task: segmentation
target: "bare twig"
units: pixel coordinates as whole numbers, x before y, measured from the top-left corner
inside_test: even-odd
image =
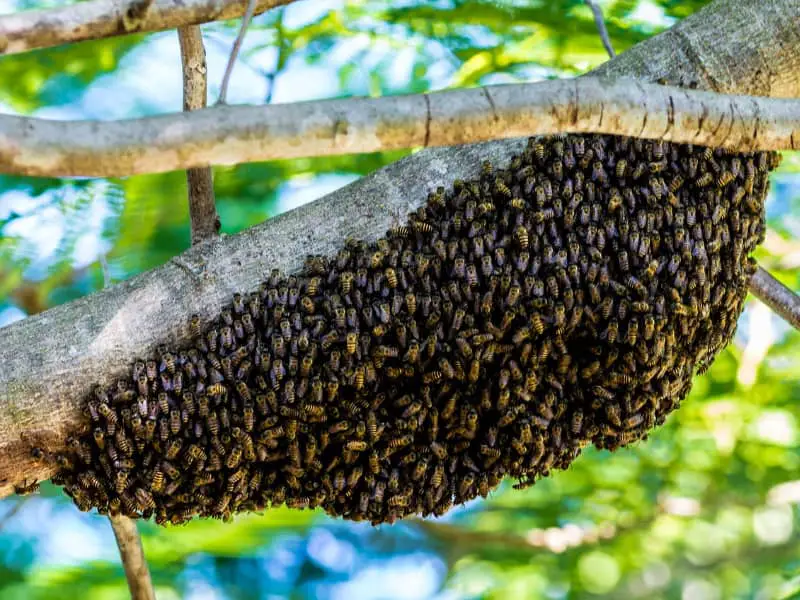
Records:
[[[121,559],[125,572],[132,600],[155,600],[151,577],[143,550],[140,536],[134,521],[126,516],[108,516],[120,551]]]
[[[225,106],[147,118],[104,122],[56,121],[0,114],[0,172],[38,176],[119,176],[168,171],[208,165],[381,151],[422,146],[449,146],[495,139],[564,132],[595,132],[715,146],[739,150],[800,148],[800,100],[718,95],[714,93],[631,81],[584,78],[442,91],[429,94],[371,98],[338,99],[267,106]]]
[[[234,42],[228,62],[224,73],[219,96],[217,103],[221,105],[226,104],[226,98],[231,75],[235,64],[244,38],[255,8],[256,0],[248,0],[247,7],[244,14],[239,32]]]
[[[610,58],[614,58],[616,54],[611,43],[601,8],[597,4],[594,0],[585,0],[585,4],[591,9],[597,29],[602,41],[604,47]]]
[[[276,44],[278,52],[275,66],[273,70],[266,75],[266,78],[269,86],[264,103],[268,105],[272,103],[277,76],[284,68],[286,60],[286,46],[284,36],[283,22],[284,18],[284,9],[280,8],[275,27],[276,35]]]
[[[107,259],[106,254],[102,253],[99,257],[99,262],[101,267],[103,279],[103,288],[109,287],[112,283],[111,278],[110,271]]]
[[[99,39],[133,33],[161,31],[185,26],[238,18],[244,14],[248,0],[234,0],[227,2],[216,0],[157,0],[129,3],[124,3],[117,0],[91,0],[57,8],[23,12],[0,16],[0,54],[11,54],[93,39]],[[288,4],[295,0],[257,0],[252,13],[260,14],[274,7]]]
[[[800,331],[800,297],[770,274],[760,266],[750,281],[750,292],[763,302],[796,329]]]
[[[197,25],[178,28],[183,70],[183,91],[184,97],[183,106],[184,112],[205,108],[207,100],[207,79],[206,56],[201,33]],[[188,192],[192,245],[215,235],[219,232],[219,220],[216,210],[211,167],[206,166],[187,169]]]

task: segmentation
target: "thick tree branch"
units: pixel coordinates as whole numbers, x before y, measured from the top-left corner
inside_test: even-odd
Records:
[[[0,172],[41,176],[119,176],[175,170],[211,164],[235,164],[265,160],[378,151],[423,146],[445,146],[530,135],[563,132],[601,132],[745,150],[800,149],[800,100],[721,96],[708,92],[668,87],[625,80],[609,81],[593,77],[443,91],[425,95],[340,99],[267,106],[223,106],[185,113],[111,122],[57,121],[0,115]]]
[[[54,469],[48,462],[35,463],[29,454],[33,445],[56,451],[64,445],[64,438],[82,422],[81,407],[93,384],[107,384],[127,373],[134,359],[153,354],[158,343],[185,344],[189,339],[188,316],[197,311],[205,321],[230,302],[232,292],[254,290],[274,266],[290,273],[299,269],[306,253],[333,253],[347,236],[371,240],[396,223],[395,217],[422,204],[431,189],[473,174],[483,160],[502,163],[525,145],[520,139],[422,151],[386,167],[326,197],[233,236],[198,245],[163,266],[94,294],[0,329],[0,496],[9,494],[23,479],[49,479]],[[664,34],[646,42],[647,52],[637,47],[608,62],[601,72],[617,77],[628,74],[648,81],[662,76],[673,81],[693,81],[707,76],[721,83],[717,91],[800,97],[800,43],[786,43],[800,36],[797,25],[800,9],[796,0],[718,0]],[[705,49],[690,56],[673,55],[677,36],[691,40],[691,47]],[[741,56],[735,66],[709,58],[713,49],[725,56]],[[774,62],[785,68],[773,70]]]
[[[122,2],[115,0],[91,0],[54,9],[47,9],[0,16],[0,54],[10,54],[82,41],[143,32],[155,32],[186,26],[241,17],[245,11],[247,0],[137,0]],[[289,4],[295,0],[256,0],[254,14],[260,14],[274,7]]]
[[[145,558],[139,534],[135,522],[127,516],[109,516],[109,519],[118,545],[132,600],[155,600],[151,578],[147,562]]]
[[[760,266],[751,279],[749,288],[751,293],[763,302],[796,329],[800,331],[800,298],[791,290],[784,285]]]
[[[594,70],[591,74],[608,77],[630,77],[651,82],[665,79],[672,84],[726,93],[791,98],[800,96],[800,3],[796,0],[717,0],[665,32],[641,43]]]
[[[206,107],[207,97],[207,80],[206,55],[199,26],[186,26],[178,29],[178,33],[181,51],[183,74],[184,111],[197,110]],[[187,179],[192,245],[217,234],[219,229],[219,220],[216,210],[211,167],[206,166],[187,169]]]

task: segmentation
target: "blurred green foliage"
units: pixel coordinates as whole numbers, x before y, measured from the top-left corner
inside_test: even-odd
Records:
[[[683,407],[646,441],[614,454],[590,450],[569,469],[520,492],[504,486],[487,500],[470,503],[442,519],[375,528],[333,520],[317,513],[283,510],[239,517],[231,524],[200,520],[180,529],[140,525],[159,598],[703,598],[800,598],[800,411],[796,402],[800,394],[800,336],[753,302],[741,320],[738,338],[696,385]],[[407,0],[401,1],[353,0],[323,3],[305,2],[255,18],[242,59],[251,83],[287,98],[388,94],[576,75],[607,60],[589,10],[581,0]],[[34,313],[100,289],[104,284],[103,255],[112,283],[160,265],[189,246],[189,227],[184,174],[173,173],[103,181],[0,177],[0,322]],[[0,511],[0,594],[4,598],[125,598],[128,592],[107,522],[99,516],[79,514],[58,489],[47,484],[36,498],[4,500]],[[111,89],[133,70],[146,72],[159,57],[147,49],[169,33],[79,44],[0,59],[0,104],[26,115],[60,108],[80,117],[83,98],[100,86]],[[234,233],[395,160],[405,152],[253,164],[215,170],[216,195],[225,233]],[[772,232],[757,257],[791,287],[798,288],[800,217],[800,157],[788,154],[774,181],[768,211]],[[602,3],[613,45],[622,51],[702,7],[704,1],[611,0]],[[205,25],[208,48],[227,52],[238,22]],[[328,86],[307,90],[303,83],[321,69],[334,76]],[[158,102],[159,81],[141,92]],[[19,9],[54,5],[26,0]],[[212,88],[222,73],[210,67]]]

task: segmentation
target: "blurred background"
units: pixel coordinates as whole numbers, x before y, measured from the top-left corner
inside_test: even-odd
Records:
[[[471,502],[441,519],[377,527],[334,520],[318,512],[281,510],[237,517],[232,524],[204,520],[168,530],[144,523],[139,526],[159,599],[291,599],[657,598],[686,600],[800,598],[800,336],[752,298],[741,320],[736,340],[696,384],[690,398],[646,441],[615,453],[588,451],[570,468],[519,493],[506,484],[488,499]],[[483,84],[540,80],[580,74],[607,60],[589,10],[580,0],[305,0],[254,18],[228,92],[229,103],[274,103],[356,95],[386,95]],[[104,263],[112,283],[160,265],[189,246],[189,225],[184,172],[106,180],[59,180],[0,176],[0,326],[101,289]],[[147,36],[131,36],[0,58],[0,112],[60,119],[112,119],[181,110],[181,69],[177,34],[173,31]],[[98,515],[80,513],[59,489],[44,483],[40,495],[0,500],[0,598],[124,599],[128,594],[110,524]],[[326,194],[404,155],[391,153],[243,165],[215,170],[216,196],[224,233],[234,233]],[[770,233],[757,258],[789,286],[797,290],[800,241],[800,155],[786,152],[768,201]],[[619,53],[704,6],[703,0],[601,0],[612,42]],[[211,102],[215,100],[239,21],[204,26]],[[0,0],[0,13],[60,5],[61,0]]]

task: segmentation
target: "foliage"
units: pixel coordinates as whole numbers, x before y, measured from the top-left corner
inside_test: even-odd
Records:
[[[442,519],[377,528],[333,520],[316,513],[281,510],[238,518],[232,525],[207,520],[165,530],[143,523],[141,529],[159,597],[439,598],[787,598],[800,596],[800,482],[796,475],[800,462],[800,382],[794,368],[800,360],[800,336],[753,302],[742,318],[736,341],[697,383],[685,405],[645,442],[614,454],[589,450],[571,468],[520,493],[505,486],[486,501],[472,502]],[[588,8],[579,0],[470,0],[404,1],[351,0],[336,10],[306,2],[256,18],[233,82],[261,90],[277,101],[351,95],[409,93],[442,88],[576,75],[606,60]],[[0,178],[0,323],[91,293],[105,284],[99,256],[105,255],[111,281],[123,280],[162,263],[189,246],[189,228],[182,172],[105,181]],[[100,516],[79,514],[58,489],[45,484],[42,493],[18,507],[19,497],[3,501],[2,511],[19,510],[0,521],[0,592],[3,598],[125,598],[127,592],[108,523]],[[100,86],[113,88],[128,73],[153,68],[169,33],[87,43],[0,59],[0,103],[24,114],[85,114],[83,99]],[[224,231],[232,234],[399,158],[401,153],[276,162],[215,169],[216,192]],[[800,158],[787,154],[767,206],[773,232],[757,257],[791,287],[797,287],[800,186]],[[621,51],[702,7],[703,1],[610,0],[603,4],[613,44]],[[238,23],[205,25],[212,90],[216,84]],[[154,80],[140,93],[163,110],[174,110],[176,100],[157,93],[175,83]]]

